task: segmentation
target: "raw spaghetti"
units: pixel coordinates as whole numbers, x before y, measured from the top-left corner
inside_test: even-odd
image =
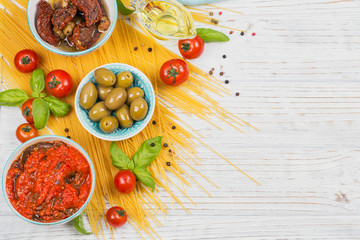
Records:
[[[29,84],[30,74],[24,74],[14,70],[12,62],[15,53],[22,49],[31,48],[39,54],[40,59],[40,67],[46,72],[59,68],[64,69],[72,75],[76,86],[87,73],[96,67],[107,63],[116,62],[126,63],[136,67],[145,73],[152,82],[156,95],[156,108],[152,121],[156,121],[156,125],[151,123],[138,135],[125,141],[117,142],[118,146],[128,155],[132,156],[144,140],[160,135],[164,136],[163,142],[168,143],[169,147],[162,150],[158,158],[153,162],[149,168],[157,184],[157,190],[153,193],[139,183],[136,190],[129,194],[120,194],[113,186],[113,179],[118,170],[112,166],[109,154],[109,142],[94,137],[83,128],[77,118],[74,111],[64,118],[50,117],[47,128],[41,134],[49,134],[64,135],[64,128],[70,128],[69,135],[87,151],[93,161],[96,171],[96,188],[92,199],[86,210],[87,215],[93,232],[98,236],[103,233],[103,226],[109,227],[103,217],[106,212],[106,204],[121,206],[125,208],[128,215],[130,224],[136,229],[141,237],[144,232],[152,236],[158,236],[151,226],[151,222],[161,225],[155,216],[161,213],[165,214],[168,207],[159,197],[160,188],[165,190],[173,200],[186,209],[179,198],[171,191],[176,188],[190,201],[194,203],[187,195],[185,189],[192,182],[198,185],[205,192],[210,195],[189,173],[183,170],[182,165],[205,178],[194,166],[199,164],[199,159],[196,152],[197,145],[202,144],[206,146],[201,140],[201,135],[196,133],[192,128],[178,118],[173,109],[174,106],[183,112],[213,124],[213,118],[216,117],[242,132],[241,127],[245,125],[252,126],[224,109],[207,94],[211,92],[220,95],[229,94],[228,90],[222,86],[220,82],[194,66],[188,63],[191,74],[187,82],[179,87],[168,87],[161,82],[158,75],[159,66],[166,60],[179,57],[160,45],[151,37],[136,30],[134,26],[139,24],[132,18],[126,21],[121,17],[117,20],[117,25],[111,37],[103,47],[93,53],[75,58],[63,57],[44,50],[31,34],[26,24],[26,0],[19,0],[15,3],[9,1],[1,2],[5,9],[0,9],[0,26],[1,84],[4,89],[13,88],[21,88],[29,94],[31,90]],[[64,99],[69,104],[73,105],[75,93]],[[241,171],[240,169],[209,147],[217,155]],[[175,183],[173,175],[180,180],[180,185]],[[150,47],[154,50],[150,53],[146,50]],[[176,124],[176,131],[170,128]],[[243,172],[247,176],[255,182],[250,176]],[[135,45],[139,50],[134,50]]]

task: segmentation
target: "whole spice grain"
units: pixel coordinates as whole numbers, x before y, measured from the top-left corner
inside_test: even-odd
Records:
[[[226,55],[221,56],[225,59],[226,57]]]
[[[171,163],[170,162],[166,162],[167,167],[168,166],[171,166]]]
[[[163,145],[165,148],[169,146],[167,145],[169,144],[165,143]]]
[[[246,34],[243,32],[241,32],[241,36],[244,36]]]
[[[172,126],[172,129],[176,129],[176,126]]]
[[[237,91],[235,95],[238,96],[241,94],[238,92]]]
[[[211,19],[211,22],[215,24],[216,26],[219,22],[219,20],[215,19]]]
[[[226,85],[227,84],[229,83],[229,80],[226,80],[224,81]]]
[[[66,137],[69,139],[71,139],[71,137],[69,136]]]
[[[215,14],[212,12],[210,12],[209,15],[212,16]]]
[[[150,46],[148,49],[148,52],[152,52],[152,48]]]
[[[212,75],[213,75],[213,71],[209,71],[209,74]]]
[[[157,122],[155,120],[151,122],[153,123],[151,124],[156,125]]]
[[[221,72],[219,73],[221,77],[222,76],[224,75],[224,72]]]
[[[155,143],[151,143],[150,146],[153,147],[155,146]]]
[[[69,132],[69,130],[70,129],[66,128],[65,127],[64,132],[68,133],[66,132]]]
[[[134,47],[134,50],[137,51],[138,49],[138,47]]]

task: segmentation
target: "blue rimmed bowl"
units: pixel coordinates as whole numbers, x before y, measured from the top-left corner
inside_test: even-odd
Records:
[[[88,132],[97,137],[104,140],[111,141],[117,141],[124,140],[130,138],[134,136],[143,130],[150,121],[154,112],[155,106],[155,95],[153,87],[150,81],[145,74],[136,68],[132,66],[126,64],[118,63],[111,63],[98,67],[99,68],[106,68],[113,72],[116,75],[123,71],[128,71],[132,73],[134,81],[131,87],[137,87],[141,88],[144,92],[144,98],[148,104],[148,112],[146,116],[143,120],[139,121],[135,121],[133,126],[129,128],[119,128],[112,133],[105,133],[101,130],[99,126],[99,122],[94,122],[89,118],[88,114],[88,110],[83,109],[80,105],[79,97],[81,91],[85,84],[91,81],[97,86],[94,76],[94,72],[97,68],[88,73],[82,80],[77,89],[75,97],[75,101],[74,105],[77,117],[82,125]]]
[[[66,56],[80,56],[94,51],[100,47],[108,40],[112,33],[115,27],[117,18],[117,5],[116,0],[101,0],[105,3],[109,19],[111,23],[109,28],[106,32],[102,33],[100,37],[97,41],[91,48],[81,51],[76,51],[66,50],[62,48],[56,47],[53,46],[43,40],[38,33],[36,28],[37,12],[37,5],[41,0],[29,0],[27,8],[27,22],[32,34],[36,40],[38,42],[45,48],[50,51],[55,53]],[[49,1],[51,0],[46,0]]]
[[[2,189],[5,200],[9,207],[17,216],[26,221],[34,224],[41,225],[56,225],[65,223],[70,221],[77,217],[85,208],[90,201],[94,191],[95,187],[95,171],[94,166],[89,156],[85,150],[78,144],[72,140],[61,136],[53,135],[49,135],[45,136],[41,136],[31,139],[26,142],[22,144],[16,149],[14,151],[8,159],[6,163],[3,171],[2,184]],[[89,164],[91,172],[92,183],[91,184],[91,189],[88,197],[84,204],[76,213],[69,217],[65,219],[59,221],[53,222],[40,222],[34,221],[23,216],[13,207],[7,195],[6,190],[6,181],[7,173],[10,168],[12,163],[21,155],[24,150],[30,146],[39,142],[52,142],[55,141],[61,141],[68,145],[73,147],[79,151],[86,159]]]

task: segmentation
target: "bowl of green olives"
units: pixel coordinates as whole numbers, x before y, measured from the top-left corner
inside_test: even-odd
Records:
[[[93,135],[101,139],[112,141],[118,141],[127,139],[134,136],[143,130],[150,121],[155,109],[155,94],[151,83],[144,73],[132,66],[126,64],[116,63],[111,63],[99,67],[87,74],[80,83],[77,89],[75,97],[75,109],[77,117],[84,128]]]

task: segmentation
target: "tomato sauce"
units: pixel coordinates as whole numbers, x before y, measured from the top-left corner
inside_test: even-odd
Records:
[[[55,222],[69,217],[79,210],[89,196],[91,189],[91,174],[89,164],[84,156],[76,149],[60,141],[53,142],[43,142],[37,143],[25,149],[21,155],[12,164],[7,174],[6,183],[6,191],[12,205],[20,214],[29,219],[41,222]]]

